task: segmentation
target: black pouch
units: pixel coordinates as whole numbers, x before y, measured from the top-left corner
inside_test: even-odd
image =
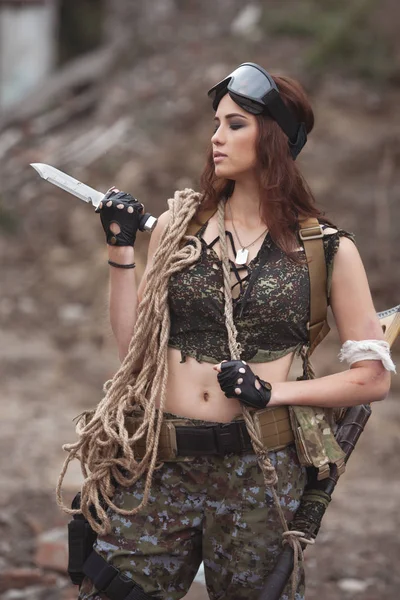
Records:
[[[73,515],[73,519],[68,523],[68,574],[73,584],[80,586],[85,576],[83,572],[83,566],[87,558],[91,553],[93,549],[93,545],[97,537],[97,533],[93,530],[85,517],[81,514]],[[75,497],[72,502],[71,508],[76,509],[80,508],[80,491]]]

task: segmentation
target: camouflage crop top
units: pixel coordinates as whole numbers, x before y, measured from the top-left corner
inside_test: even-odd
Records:
[[[233,300],[233,313],[239,341],[243,349],[241,359],[257,363],[272,361],[294,351],[299,351],[308,341],[307,323],[309,319],[310,295],[308,265],[297,265],[275,244],[268,232],[256,257],[246,265],[238,267],[231,261],[231,268],[235,273],[237,281],[232,289],[239,284],[239,293]],[[221,262],[213,247],[218,237],[208,245],[202,237],[207,225],[207,221],[196,234],[202,244],[201,256],[195,264],[170,276],[168,297],[171,321],[170,335],[168,345],[181,351],[181,362],[185,361],[187,356],[195,357],[199,362],[216,362],[230,358],[227,332],[225,327],[223,281]],[[338,233],[326,234],[323,239],[327,269],[327,295],[329,299],[334,257],[339,246],[340,237],[345,236],[354,241],[354,234],[336,228]],[[260,257],[265,251],[268,255],[247,295],[246,289],[252,273],[257,267]],[[236,254],[232,234],[227,233],[235,255]],[[244,296],[247,300],[243,307]]]

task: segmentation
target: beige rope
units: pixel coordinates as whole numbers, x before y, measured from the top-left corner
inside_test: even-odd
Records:
[[[110,531],[111,525],[107,507],[122,515],[132,515],[140,511],[147,503],[153,474],[157,464],[157,452],[164,410],[168,372],[167,352],[170,324],[167,300],[169,279],[173,273],[178,272],[197,261],[201,251],[201,242],[195,236],[186,237],[195,243],[180,247],[189,223],[202,199],[201,195],[190,190],[175,193],[174,199],[169,200],[170,219],[153,259],[153,264],[149,271],[143,299],[138,308],[137,320],[128,353],[114,377],[103,385],[105,396],[94,411],[87,411],[78,417],[76,428],[79,438],[77,442],[62,446],[68,453],[58,480],[56,494],[58,504],[66,513],[75,514],[82,512],[97,533],[104,534]],[[75,458],[80,461],[84,480],[81,491],[81,510],[73,510],[65,505],[62,498],[62,484],[70,462]],[[116,485],[127,487],[136,482],[146,472],[146,477],[143,498],[139,506],[132,510],[125,510],[116,506],[112,500]],[[135,411],[142,411],[143,423],[131,437],[125,427],[125,417]],[[135,443],[144,437],[146,441],[146,454],[139,462],[135,457]],[[139,373],[132,373],[132,365],[143,357],[142,367]],[[94,519],[90,509],[91,504],[96,508],[98,521]],[[155,408],[159,400],[159,410]]]
[[[309,348],[310,347],[307,347],[303,346],[300,351],[300,355],[302,359],[303,363],[303,378],[305,377],[308,379],[315,379],[316,376],[310,359]]]
[[[242,410],[247,429],[251,439],[252,445],[262,471],[265,485],[270,488],[277,511],[284,531],[283,535],[284,543],[289,543],[294,549],[294,565],[292,577],[291,599],[294,600],[298,582],[299,572],[299,559],[303,557],[301,542],[308,543],[314,543],[305,537],[305,533],[289,530],[275,487],[278,481],[277,473],[268,456],[268,450],[264,445],[257,429],[251,411],[242,403]],[[225,229],[225,220],[224,216],[226,200],[222,198],[218,205],[218,222],[219,240],[221,248],[221,256],[223,268],[225,308],[225,319],[231,356],[232,360],[240,360],[241,347],[237,340],[237,331],[233,319],[233,309],[229,260]]]
[[[157,452],[164,410],[168,372],[167,349],[170,325],[168,305],[168,282],[173,273],[178,272],[196,262],[201,253],[201,242],[194,236],[185,236],[188,225],[202,199],[201,195],[190,189],[175,193],[174,199],[169,199],[170,218],[154,257],[152,266],[149,271],[143,299],[139,305],[135,330],[126,356],[115,376],[104,384],[104,397],[95,410],[85,412],[77,417],[76,431],[79,437],[77,442],[62,446],[68,453],[58,480],[56,494],[58,504],[66,513],[73,514],[82,513],[96,532],[103,535],[111,531],[111,525],[107,507],[124,516],[136,514],[147,504],[153,474],[157,464]],[[302,553],[300,541],[306,542],[299,533],[289,531],[275,488],[277,481],[277,474],[260,439],[251,412],[243,406],[244,419],[267,486],[271,487],[275,504],[284,530],[285,541],[293,546],[296,560]],[[241,348],[237,340],[237,332],[233,319],[233,312],[229,261],[225,234],[224,213],[225,201],[220,201],[218,209],[224,283],[226,324],[231,355],[232,359],[240,359]],[[62,497],[62,484],[70,462],[75,458],[79,460],[84,480],[81,491],[81,510],[72,510],[64,504]],[[143,498],[139,506],[131,510],[124,510],[115,505],[113,499],[116,485],[129,487],[146,473]],[[125,417],[136,410],[140,412],[144,422],[131,437],[125,427]],[[144,437],[146,441],[146,454],[139,462],[135,458],[135,443]],[[137,373],[132,373],[132,364],[143,358],[141,370]],[[298,571],[297,565],[293,573],[292,597],[295,593]],[[194,245],[179,246],[184,237],[193,241]],[[92,514],[90,506],[96,507],[97,521]],[[159,399],[159,410],[155,406]]]

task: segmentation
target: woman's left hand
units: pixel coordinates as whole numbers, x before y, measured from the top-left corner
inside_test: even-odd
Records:
[[[218,372],[217,378],[220,386],[226,397],[231,398],[236,398],[244,404],[252,408],[260,409],[266,407],[271,397],[271,384],[264,381],[254,374],[246,362],[241,360],[236,360],[226,361],[226,359],[212,368]]]

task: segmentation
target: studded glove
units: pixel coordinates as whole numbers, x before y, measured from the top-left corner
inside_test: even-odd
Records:
[[[137,231],[139,227],[139,223],[143,210],[143,204],[137,201],[134,197],[127,193],[111,189],[106,194],[104,198],[97,207],[95,212],[100,213],[101,222],[106,235],[107,244],[115,246],[134,246]],[[113,233],[110,228],[111,223],[116,223],[120,229],[120,233]]]
[[[217,376],[218,381],[222,390],[227,398],[236,398],[242,403],[252,408],[261,409],[266,407],[271,397],[271,384],[262,380],[259,376],[255,375],[251,369],[245,361],[237,360],[226,361],[221,363],[221,371]],[[255,388],[255,382],[256,378],[260,384],[260,389]],[[240,393],[236,393],[235,389],[240,391]]]

